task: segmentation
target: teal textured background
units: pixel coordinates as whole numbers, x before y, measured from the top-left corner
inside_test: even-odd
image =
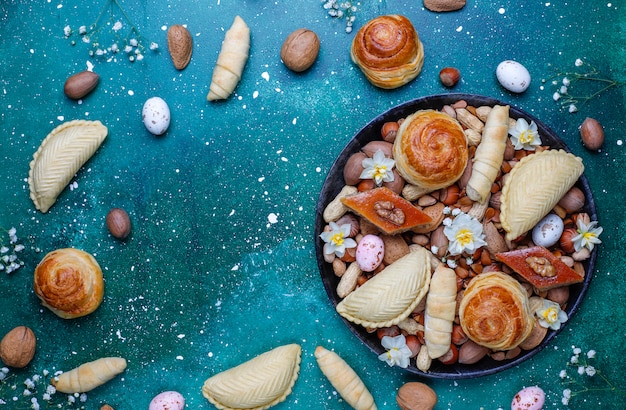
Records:
[[[587,61],[615,79],[626,79],[625,29],[626,15],[623,1],[469,2],[461,11],[437,14],[423,9],[421,1],[360,1],[354,30],[377,15],[399,13],[411,18],[425,47],[425,64],[417,80],[390,92],[372,87],[348,58],[353,34],[345,33],[345,22],[328,16],[319,1],[272,1],[196,0],[171,2],[139,0],[121,3],[147,43],[156,41],[161,49],[132,64],[120,53],[113,60],[91,57],[78,36],[73,47],[62,28],[92,24],[105,2],[3,0],[0,4],[0,157],[4,163],[0,175],[4,188],[0,210],[0,227],[15,227],[24,245],[24,267],[10,276],[0,273],[0,334],[22,324],[33,328],[39,340],[35,360],[18,374],[21,378],[42,370],[66,370],[103,356],[122,356],[130,361],[126,373],[87,395],[86,409],[109,403],[117,410],[147,408],[151,398],[163,390],[177,390],[185,396],[188,409],[212,409],[200,392],[204,379],[279,345],[298,342],[303,348],[301,373],[293,392],[277,409],[347,409],[319,370],[312,353],[318,344],[336,351],[358,372],[382,409],[396,408],[395,393],[404,382],[417,380],[427,382],[439,395],[438,409],[506,409],[517,390],[538,383],[547,393],[546,409],[563,409],[560,373],[569,359],[572,345],[598,351],[597,367],[624,387],[623,339],[625,335],[624,223],[624,88],[613,88],[570,114],[551,98],[557,88],[548,80],[558,71],[573,71],[576,58]],[[593,280],[585,301],[552,345],[520,366],[492,376],[458,381],[420,379],[380,361],[346,329],[326,296],[315,261],[313,230],[317,196],[331,163],[351,137],[372,118],[391,107],[417,97],[449,92],[437,79],[440,68],[454,65],[462,71],[462,81],[451,91],[485,95],[503,100],[536,116],[553,129],[583,161],[604,230]],[[52,128],[69,119],[101,120],[110,130],[105,143],[73,180],[79,187],[65,190],[47,214],[37,212],[29,198],[27,178],[31,156]],[[79,320],[63,321],[41,306],[32,289],[32,271],[47,251],[71,246],[93,253],[103,269],[106,287],[105,300],[96,312]],[[251,52],[240,83],[229,100],[211,104],[205,99],[223,36],[237,14],[252,28]],[[322,40],[319,58],[311,69],[301,74],[292,73],[280,62],[279,48],[287,35],[301,26],[314,30]],[[183,72],[174,69],[167,51],[166,28],[174,24],[186,24],[194,39],[192,62]],[[523,95],[510,94],[499,86],[494,75],[498,62],[514,58],[528,68],[534,81]],[[167,100],[173,120],[165,136],[152,137],[140,121],[143,102],[154,95]],[[69,76],[86,68],[89,61],[102,79],[96,90],[79,103],[65,98],[62,85]],[[597,118],[605,127],[606,141],[601,152],[588,152],[580,143],[578,128],[586,116]],[[124,207],[132,217],[133,231],[125,243],[111,238],[103,222],[111,207]],[[576,396],[569,408],[625,408],[625,396],[604,392]],[[124,20],[115,6],[113,20]]]

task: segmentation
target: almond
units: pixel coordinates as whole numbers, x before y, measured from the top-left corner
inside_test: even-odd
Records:
[[[167,36],[168,48],[171,58],[176,69],[182,70],[187,66],[191,59],[193,42],[192,37],[187,28],[181,25],[172,25],[168,30]]]
[[[489,351],[489,349],[483,346],[481,346],[470,340],[469,340],[460,346],[459,352],[459,356],[458,361],[462,364],[472,364],[476,363],[484,357],[486,356]]]
[[[416,382],[409,382],[401,386],[396,395],[396,400],[399,406],[403,410],[430,410],[434,408],[437,402],[437,396],[434,390],[424,383]]]
[[[7,366],[18,368],[26,367],[30,362],[35,354],[36,344],[36,338],[32,330],[25,326],[18,326],[7,333],[0,342],[0,357]]]
[[[604,140],[604,130],[601,124],[596,120],[592,118],[587,117],[580,127],[580,133],[582,141],[584,145],[587,149],[595,151],[601,148],[603,144]]]
[[[99,75],[93,72],[85,70],[69,77],[64,84],[64,92],[68,98],[77,100],[83,98],[96,88],[99,82]]]

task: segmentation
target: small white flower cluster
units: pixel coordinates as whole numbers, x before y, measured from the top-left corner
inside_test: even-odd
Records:
[[[88,27],[83,25],[79,27],[78,33],[81,37],[81,42],[92,45],[89,51],[90,57],[102,57],[109,61],[113,60],[115,55],[121,51],[127,54],[128,60],[132,62],[143,60],[145,50],[140,33],[131,21],[129,21],[126,13],[121,7],[120,3],[116,0],[107,0],[95,22]],[[125,22],[121,20],[112,21],[108,22],[104,25],[100,25],[100,18],[108,7],[111,9],[109,14],[113,15],[113,5],[119,8]],[[100,36],[106,26],[110,27],[111,39],[100,41]],[[64,28],[64,37],[70,39],[74,32],[70,26],[66,25]],[[150,42],[148,49],[154,51],[158,50],[159,46],[156,42]],[[125,26],[129,27],[125,34],[121,31]],[[76,41],[72,40],[70,44],[75,45]],[[111,44],[110,46],[104,45],[104,42]]]
[[[28,408],[38,410],[41,408],[48,408],[85,409],[84,404],[87,400],[87,395],[77,393],[65,396],[56,395],[56,388],[51,384],[46,384],[46,380],[50,374],[48,370],[43,370],[42,374],[35,374],[28,378],[26,378],[22,384],[24,388],[21,395],[15,394],[22,386],[14,381],[18,377],[14,374],[10,374],[9,368],[4,367],[0,369],[0,405],[8,404],[9,402],[16,403],[23,399],[28,403]]]
[[[444,226],[444,234],[449,241],[447,253],[442,259],[451,269],[455,269],[458,265],[458,259],[453,257],[464,256],[468,265],[473,264],[472,254],[478,249],[486,245],[484,232],[480,223],[477,219],[463,212],[458,208],[445,207],[443,213],[446,217],[442,223]],[[431,246],[431,252],[436,255],[439,250],[437,246]]]
[[[582,349],[572,345],[572,355],[567,363],[567,367],[572,367],[576,369],[576,374],[584,377],[591,378],[597,374],[600,375],[598,380],[605,383],[608,386],[590,387],[587,386],[585,380],[581,382],[571,377],[565,369],[559,372],[559,378],[567,385],[576,386],[577,390],[573,390],[570,388],[565,388],[562,393],[561,401],[563,405],[569,405],[571,399],[577,395],[588,392],[597,392],[604,391],[613,392],[620,395],[626,395],[626,391],[614,384],[594,366],[589,363],[590,360],[595,359],[597,352],[592,349],[583,354]]]
[[[334,18],[340,19],[345,18],[346,22],[346,33],[351,33],[352,31],[354,22],[356,19],[355,13],[357,12],[357,6],[350,1],[339,2],[336,0],[322,0],[323,8],[328,11],[328,15]]]
[[[11,228],[6,232],[9,238],[9,242],[8,246],[4,245],[0,240],[0,271],[5,271],[8,275],[19,269],[25,264],[18,257],[18,253],[24,250],[24,245],[19,243],[17,237],[15,228]]]
[[[587,67],[587,72],[582,72],[578,71],[561,73],[557,74],[558,79],[552,80],[552,85],[558,88],[554,93],[552,97],[555,102],[559,102],[564,108],[566,107],[569,113],[574,113],[578,111],[578,106],[582,105],[613,87],[625,85],[626,82],[614,80],[604,75],[595,67],[579,58],[574,61],[574,67]],[[571,93],[571,89],[575,83],[581,81],[586,81],[590,83],[596,83],[600,88],[590,91],[589,94],[581,95],[576,95]]]

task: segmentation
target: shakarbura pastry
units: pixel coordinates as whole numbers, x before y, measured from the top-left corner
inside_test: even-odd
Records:
[[[104,285],[102,272],[100,266],[92,255],[84,251],[72,248],[62,248],[48,253],[37,266],[34,273],[34,290],[44,306],[48,308],[57,315],[65,319],[70,319],[88,315],[97,309],[102,302],[104,291]]]
[[[378,87],[388,89],[394,89],[406,84],[417,77],[422,68],[424,56],[423,46],[415,29],[410,20],[400,15],[385,15],[373,19],[366,23],[357,33],[353,41],[350,52],[352,61],[358,66],[372,84]]]

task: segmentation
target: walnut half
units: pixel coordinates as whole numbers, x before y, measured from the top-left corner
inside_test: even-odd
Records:
[[[526,258],[525,261],[531,268],[536,273],[543,277],[554,277],[557,273],[555,268],[546,257],[529,256],[531,257]]]
[[[376,212],[381,218],[385,219],[394,224],[400,226],[405,222],[405,216],[404,212],[400,209],[395,207],[394,203],[391,201],[378,201],[374,203],[374,208]]]

